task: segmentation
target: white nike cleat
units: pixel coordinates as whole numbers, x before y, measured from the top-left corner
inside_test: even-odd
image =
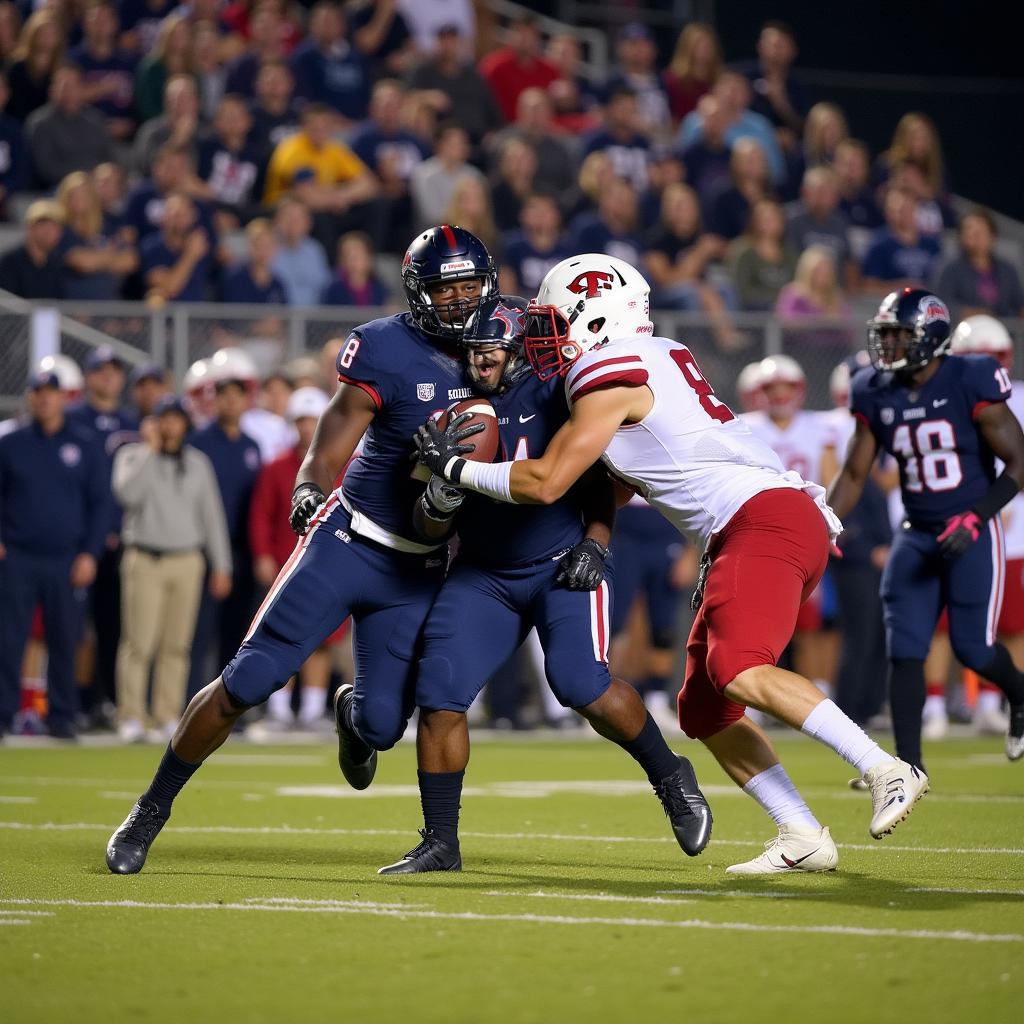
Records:
[[[783,873],[817,873],[835,870],[838,863],[838,852],[827,826],[819,830],[782,825],[777,836],[766,844],[764,853],[749,861],[729,866],[726,870],[728,874],[743,875],[761,875]]]
[[[880,839],[894,830],[896,826],[908,817],[916,803],[929,789],[928,779],[924,772],[903,760],[894,760],[878,766],[865,773],[864,778],[870,788],[873,812],[869,831],[874,839]]]
[[[1005,735],[1009,728],[1009,716],[998,708],[987,708],[976,712],[972,720],[972,727],[974,732],[979,735]]]
[[[944,714],[939,715],[931,715],[925,718],[922,725],[922,738],[926,740],[935,741],[945,739],[949,731],[949,722],[948,717]],[[1005,728],[999,732],[1005,732]]]
[[[1006,736],[1006,755],[1011,762],[1020,760],[1024,755],[1024,704],[1019,705],[1010,705],[1009,726]]]
[[[870,788],[864,777],[856,777],[848,780],[848,785],[851,790],[860,791],[866,791]]]

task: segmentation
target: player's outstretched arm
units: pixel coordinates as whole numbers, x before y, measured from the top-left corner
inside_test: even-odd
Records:
[[[841,521],[846,517],[858,502],[876,457],[878,449],[877,440],[866,422],[858,418],[855,431],[850,441],[842,468],[829,486],[827,501]]]

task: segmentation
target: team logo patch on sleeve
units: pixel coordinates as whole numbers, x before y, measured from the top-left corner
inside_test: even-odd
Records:
[[[72,443],[68,443],[61,446],[59,450],[59,456],[66,466],[71,467],[77,466],[81,460],[82,454],[80,447]]]
[[[880,417],[883,424],[888,425],[892,425],[895,419],[895,412],[893,408],[886,407],[881,410]]]
[[[416,388],[417,398],[423,402],[428,402],[434,399],[436,387],[435,383],[431,382],[429,383],[417,383]]]

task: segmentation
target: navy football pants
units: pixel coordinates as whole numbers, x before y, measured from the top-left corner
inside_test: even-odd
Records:
[[[980,537],[959,558],[947,559],[940,554],[935,534],[917,529],[897,530],[890,556],[883,575],[881,590],[883,601],[888,655],[890,659],[926,659],[942,608],[948,608],[950,640],[957,659],[967,668],[981,672],[990,665],[995,656],[994,647],[1002,599],[1005,566],[1002,523],[997,515],[983,527]]]
[[[245,705],[258,705],[283,686],[305,661],[348,616],[352,615],[356,674],[352,719],[362,739],[378,750],[390,749],[402,735],[413,710],[415,663],[422,626],[444,576],[447,557],[445,550],[429,555],[412,555],[389,551],[350,534],[350,517],[332,494],[272,586],[237,654],[223,670],[224,685],[233,698]]]
[[[424,645],[416,686],[416,705],[429,710],[466,711],[489,678],[504,664],[536,625],[545,657],[545,674],[553,692],[563,707],[582,708],[600,697],[610,685],[607,657],[611,595],[611,566],[598,590],[591,592],[572,591],[553,583],[558,561],[547,561],[538,565],[508,570],[487,569],[457,562],[440,592],[424,627]]]

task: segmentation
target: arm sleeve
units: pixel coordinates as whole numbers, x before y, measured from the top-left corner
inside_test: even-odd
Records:
[[[972,418],[976,419],[979,412],[989,405],[1007,401],[1012,391],[1012,387],[1008,373],[998,363],[994,358],[987,356],[977,356],[966,359],[964,375],[964,387],[972,413]]]
[[[201,519],[204,536],[204,549],[211,565],[213,571],[231,574],[232,570],[231,550],[225,514],[218,485],[211,465],[207,457],[196,449],[195,464],[199,467],[197,471],[201,479]]]
[[[124,445],[116,454],[113,461],[112,488],[114,496],[119,504],[126,508],[141,503],[147,491],[147,486],[153,478],[153,471],[156,465],[153,452],[148,446],[140,443]]]
[[[339,381],[359,387],[370,395],[379,410],[396,398],[398,376],[390,366],[377,336],[366,336],[354,331],[348,338],[338,357],[337,368]]]

